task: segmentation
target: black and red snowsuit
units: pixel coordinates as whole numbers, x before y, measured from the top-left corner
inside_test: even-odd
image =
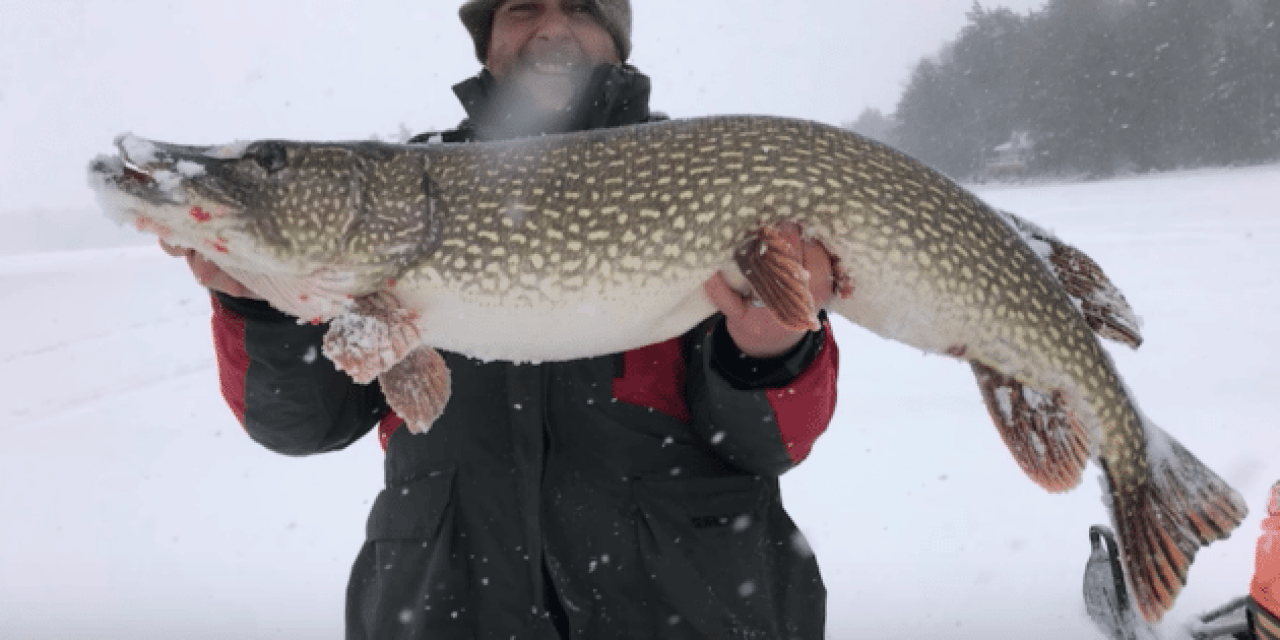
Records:
[[[816,438],[825,430],[835,408],[838,355],[828,326],[810,334],[789,354],[769,361],[746,358],[734,347],[719,315],[677,339],[623,353],[579,360],[531,365],[479,361],[445,352],[452,379],[452,397],[439,421],[424,435],[411,435],[389,408],[377,384],[359,386],[317,354],[326,327],[301,324],[260,302],[215,295],[213,324],[223,395],[252,438],[270,450],[294,456],[340,450],[376,428],[386,451],[386,488],[375,500],[349,583],[346,636],[351,639],[706,639],[754,638],[820,640],[824,636],[825,592],[815,559],[781,504],[777,477],[806,458]],[[598,68],[573,129],[649,122],[648,79],[628,67]],[[455,131],[420,137],[451,144],[484,137],[491,78],[484,74],[454,87],[472,118]]]

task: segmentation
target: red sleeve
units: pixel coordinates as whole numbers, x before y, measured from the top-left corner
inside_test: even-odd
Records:
[[[238,420],[243,425],[245,421],[245,382],[250,360],[247,352],[245,339],[246,323],[244,318],[223,306],[216,296],[211,296],[213,309],[212,324],[213,337],[221,392],[225,400]]]
[[[803,373],[785,387],[766,391],[767,398],[775,414],[778,428],[789,457],[793,463],[797,464],[807,458],[815,441],[826,429],[834,413],[836,402],[836,381],[838,372],[839,354],[829,325],[827,323],[824,342],[817,357]]]
[[[212,304],[212,330],[220,387],[224,399],[251,439],[279,454],[302,456],[342,449],[364,436],[388,410],[378,385],[356,385],[349,376],[336,369],[321,353],[325,325],[299,324],[296,319],[277,311],[264,301],[237,298],[214,292]]]
[[[745,360],[725,332],[718,325],[693,343],[693,352],[689,362],[687,392],[692,430],[706,441],[724,459],[748,473],[770,476],[782,475],[807,457],[817,439],[826,429],[834,412],[839,356],[829,323],[823,317],[823,331],[807,336],[795,352],[769,362],[752,363]],[[757,370],[761,370],[755,381],[746,379],[745,374]]]

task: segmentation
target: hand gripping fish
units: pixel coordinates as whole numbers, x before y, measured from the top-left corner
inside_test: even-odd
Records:
[[[495,143],[403,146],[372,142],[322,143],[267,141],[208,147],[170,145],[122,135],[117,156],[99,157],[90,165],[90,180],[106,211],[172,244],[194,248],[279,308],[306,321],[329,322],[323,351],[362,385],[378,379],[392,407],[420,433],[440,414],[449,396],[449,373],[435,348],[510,362],[566,360],[627,350],[680,335],[714,312],[702,283],[722,270],[737,287],[749,288],[786,323],[797,328],[817,325],[804,271],[776,228],[793,222],[831,253],[839,291],[830,310],[884,337],[971,362],[991,414],[1022,467],[1046,489],[1063,492],[1079,484],[1088,457],[1103,469],[1106,497],[1137,606],[1147,620],[1156,621],[1172,606],[1198,548],[1228,536],[1247,514],[1242,497],[1142,414],[1094,332],[1137,345],[1137,321],[1091,261],[1028,223],[994,210],[950,180],[897,151],[840,129],[804,121],[762,117],[715,117]]]

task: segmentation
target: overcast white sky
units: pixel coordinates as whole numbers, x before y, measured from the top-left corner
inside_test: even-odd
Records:
[[[92,156],[110,151],[113,136],[125,131],[170,142],[219,143],[253,138],[344,139],[394,134],[402,124],[415,131],[453,126],[463,115],[449,87],[479,70],[470,42],[455,13],[461,0],[170,0],[0,0],[0,212],[94,207],[83,171]],[[733,113],[785,115],[839,124],[870,106],[892,111],[912,64],[957,34],[971,0],[633,0],[635,15],[633,62],[654,79],[653,107],[677,117]],[[1024,12],[1042,6],[1046,0],[1001,0],[985,3]]]

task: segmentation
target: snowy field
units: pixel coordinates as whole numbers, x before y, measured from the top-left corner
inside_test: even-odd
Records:
[[[0,248],[0,528],[0,638],[185,639],[340,639],[347,569],[362,540],[366,512],[381,482],[381,451],[372,437],[344,452],[302,460],[272,455],[246,438],[218,395],[209,335],[207,298],[179,262],[87,211],[0,215],[6,230]],[[783,480],[790,509],[816,549],[830,591],[830,638],[1097,638],[1080,598],[1089,524],[1107,522],[1093,466],[1080,489],[1063,496],[1047,495],[1023,476],[990,424],[968,367],[880,340],[841,320],[836,323],[843,359],[838,414],[810,460]],[[1280,476],[1280,429],[1276,425],[1280,359],[1280,165],[1080,184],[980,188],[989,201],[1040,223],[1095,257],[1146,321],[1141,352],[1110,349],[1146,412],[1245,495],[1253,513],[1236,535],[1200,552],[1183,595],[1159,632],[1172,640],[1192,616],[1246,592],[1264,493]]]

